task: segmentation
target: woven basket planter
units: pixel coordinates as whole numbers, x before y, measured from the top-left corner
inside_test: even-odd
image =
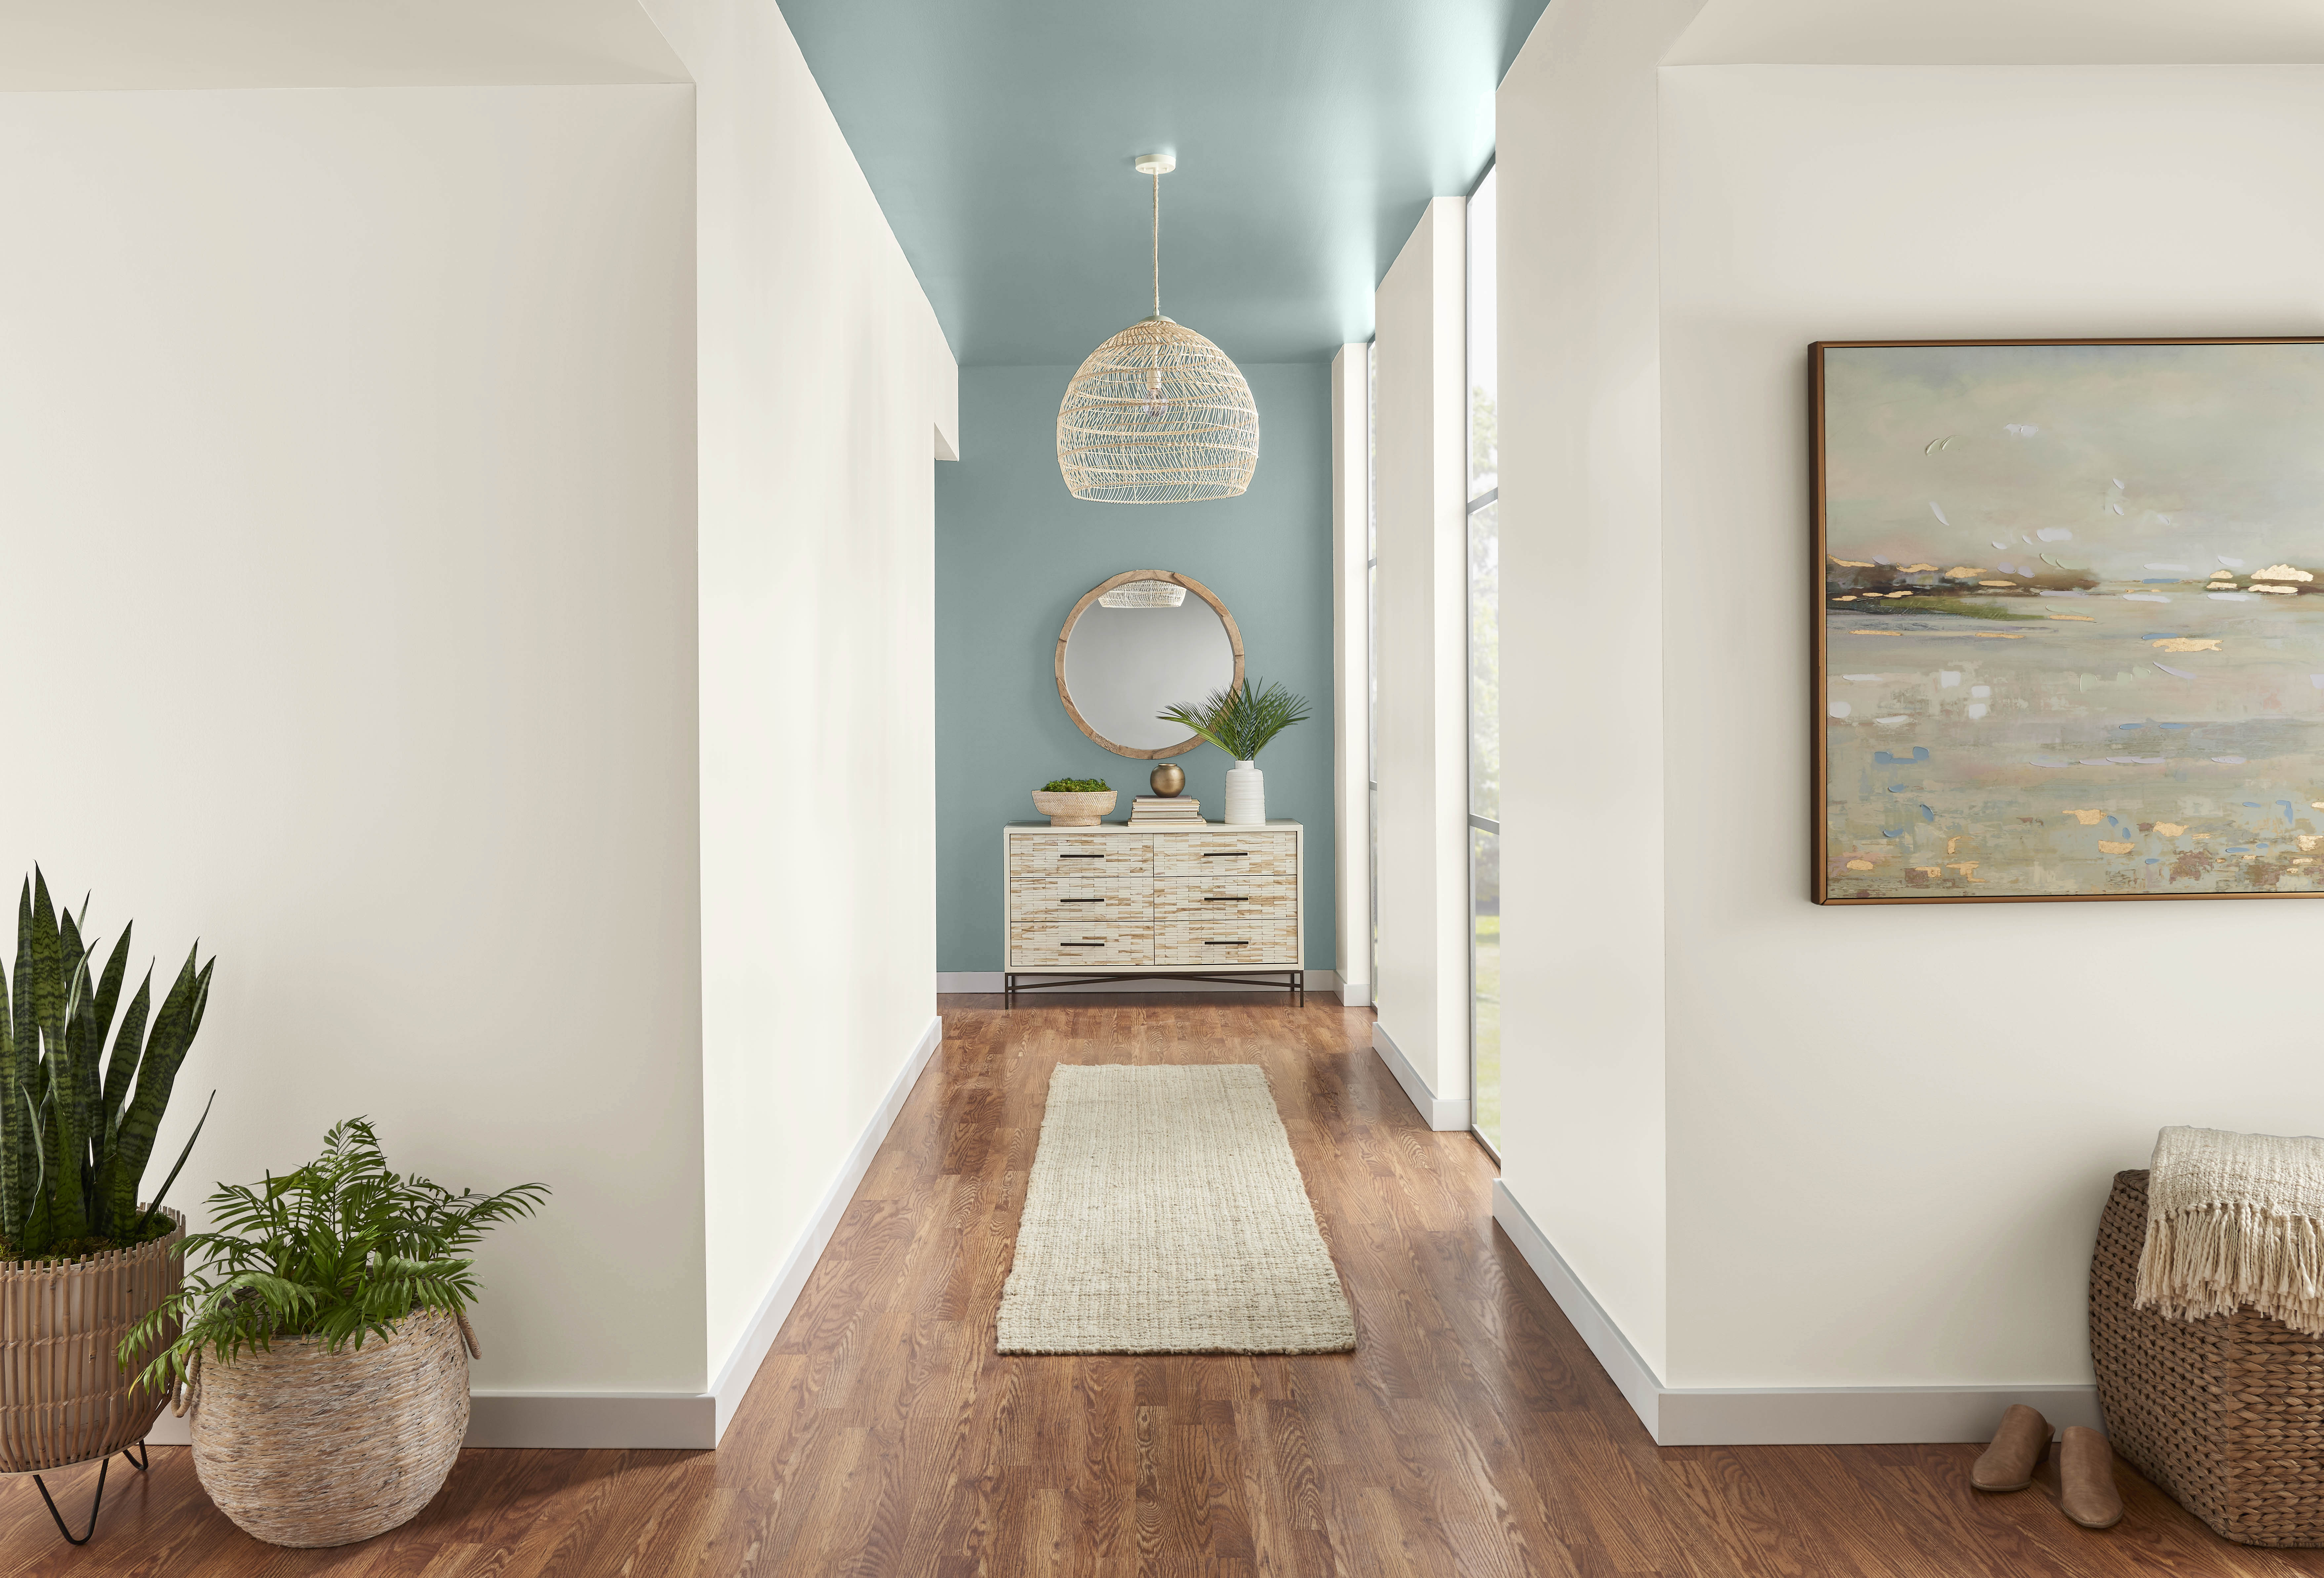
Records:
[[[131,1249],[70,1263],[0,1262],[0,1473],[23,1473],[102,1459],[144,1438],[164,1400],[134,1389],[134,1379],[175,1333],[174,1325],[136,1356],[134,1366],[124,1372],[117,1359],[118,1347],[132,1327],[178,1289],[182,1278],[183,1218],[169,1211],[175,1226],[168,1236]]]
[[[2324,1546],[2324,1339],[2302,1334],[2249,1308],[2200,1320],[2176,1320],[2131,1307],[2146,1222],[2147,1171],[2119,1172],[2100,1225],[2090,1277],[2090,1344],[2107,1431],[2115,1451],[2221,1536],[2236,1543],[2264,1546]]]
[[[456,1460],[469,1418],[468,1368],[462,1325],[451,1316],[416,1311],[391,1336],[327,1352],[318,1338],[287,1339],[222,1364],[204,1358],[191,1385],[191,1446],[198,1477],[215,1504],[245,1532],[270,1544],[300,1547],[334,1546],[365,1539],[409,1522],[436,1496]]]

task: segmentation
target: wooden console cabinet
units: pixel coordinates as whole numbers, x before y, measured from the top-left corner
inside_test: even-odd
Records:
[[[1292,820],[1251,826],[1131,827],[1119,824],[1061,829],[1040,823],[1006,826],[1003,852],[1008,909],[1004,995],[1021,990],[1113,980],[1169,977],[1239,981],[1282,976],[1286,991],[1304,1002],[1304,919],[1300,885],[1305,829]]]

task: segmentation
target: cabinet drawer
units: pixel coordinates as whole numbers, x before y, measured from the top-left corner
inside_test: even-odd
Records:
[[[1153,918],[1159,939],[1166,929],[1173,935],[1277,921],[1296,920],[1297,902],[1297,878],[1235,872],[1157,879],[1153,885]]]
[[[1071,874],[1056,877],[1012,876],[1010,881],[1010,918],[1012,922],[1040,920],[1077,926],[1125,921],[1144,924],[1152,918],[1153,886],[1147,878],[1089,878]]]
[[[1061,832],[1011,834],[1009,842],[1009,873],[1012,879],[1022,876],[1071,876],[1084,878],[1148,875],[1152,870],[1151,835],[1079,835]]]
[[[1219,968],[1262,964],[1296,969],[1296,922],[1286,917],[1253,917],[1242,924],[1220,924],[1204,927],[1174,927],[1165,931],[1158,928],[1154,946],[1155,964],[1210,966]]]
[[[1260,831],[1247,833],[1230,832],[1157,835],[1153,840],[1157,874],[1160,876],[1216,878],[1230,875],[1296,875],[1296,836],[1294,833]]]
[[[1070,918],[1064,920],[1012,920],[1010,928],[1009,969],[1062,968],[1102,972],[1122,966],[1153,964],[1152,927],[1140,923],[1077,923]]]

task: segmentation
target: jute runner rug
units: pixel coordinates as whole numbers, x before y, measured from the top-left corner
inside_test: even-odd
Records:
[[[1353,1320],[1261,1068],[1253,1065],[1058,1066],[1054,1072],[1016,1246],[998,1317],[999,1352],[1331,1352],[1355,1347]]]

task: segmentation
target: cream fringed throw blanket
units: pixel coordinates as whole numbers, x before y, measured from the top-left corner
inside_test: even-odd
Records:
[[[2191,1127],[2169,1127],[2159,1134],[2148,1182],[2148,1212],[2134,1305],[2158,1307],[2165,1316],[2193,1319],[2225,1314],[2247,1305],[2301,1333],[2324,1335],[2324,1139],[2233,1133]]]

